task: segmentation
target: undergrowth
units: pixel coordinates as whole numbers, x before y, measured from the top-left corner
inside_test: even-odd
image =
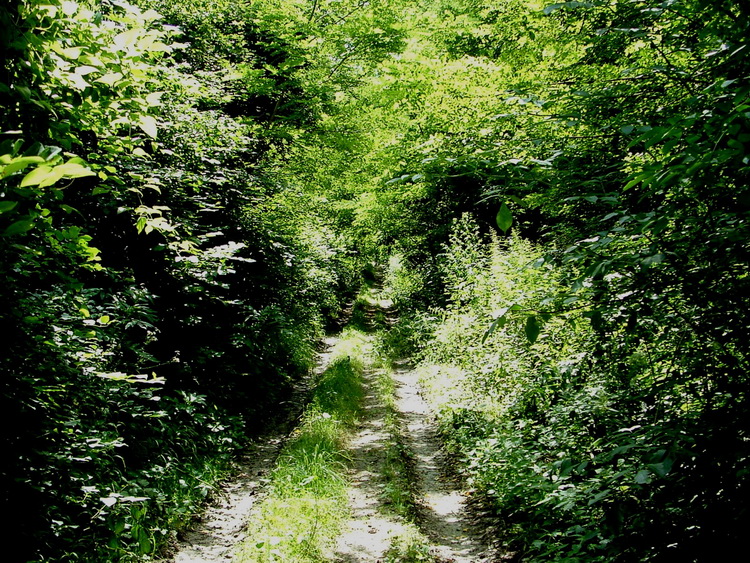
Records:
[[[431,563],[435,561],[435,557],[430,552],[430,542],[412,521],[403,526],[403,530],[391,539],[391,545],[384,555],[383,560],[384,563]]]
[[[439,270],[445,290],[445,305],[414,312],[400,324],[401,337],[408,340],[449,448],[461,461],[469,484],[491,501],[502,526],[501,542],[525,561],[704,561],[717,550],[728,551],[721,539],[737,542],[748,512],[737,508],[735,495],[747,487],[748,444],[733,417],[728,395],[720,395],[718,379],[708,377],[691,356],[709,346],[676,325],[675,313],[686,305],[671,295],[650,294],[646,306],[625,305],[633,281],[616,273],[596,282],[612,286],[602,294],[610,299],[586,302],[579,293],[572,297],[564,279],[577,275],[572,266],[552,265],[541,247],[517,238],[485,242],[470,217],[456,221]],[[416,290],[413,269],[392,269],[391,277],[408,276],[394,293],[397,307]],[[582,281],[583,296],[594,281]],[[729,370],[728,355],[720,369]]]

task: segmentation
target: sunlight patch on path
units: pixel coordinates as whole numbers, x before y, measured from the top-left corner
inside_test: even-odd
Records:
[[[231,560],[234,547],[242,538],[246,523],[246,517],[258,498],[258,494],[264,487],[267,482],[268,469],[272,466],[282,444],[280,437],[274,437],[263,443],[256,444],[243,457],[240,473],[222,488],[222,496],[219,502],[212,506],[201,519],[199,525],[194,529],[185,533],[179,550],[172,560],[176,563],[206,563]]]

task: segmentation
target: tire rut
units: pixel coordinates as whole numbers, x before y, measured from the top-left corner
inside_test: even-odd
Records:
[[[482,535],[476,523],[476,519],[466,503],[467,497],[459,482],[449,469],[449,462],[443,450],[429,406],[421,395],[417,373],[407,366],[401,366],[394,370],[393,377],[396,383],[396,407],[401,418],[402,438],[414,461],[412,470],[415,490],[418,496],[417,507],[419,528],[433,542],[431,551],[438,561],[460,563],[490,562],[494,560],[494,554],[480,539]]]
[[[412,462],[407,472],[415,496],[416,524],[420,531],[430,541],[430,553],[437,562],[470,563],[496,561],[494,553],[481,539],[482,535],[477,519],[466,503],[467,496],[461,489],[457,479],[451,473],[428,405],[421,395],[418,375],[410,368],[402,364],[390,372],[396,386],[395,397],[395,414],[399,421],[399,438]],[[404,532],[411,523],[389,511],[384,503],[383,487],[387,486],[379,470],[384,464],[386,443],[393,438],[386,427],[385,420],[387,410],[377,392],[377,375],[367,371],[364,380],[366,394],[363,407],[364,413],[357,430],[351,440],[348,452],[351,459],[351,485],[349,498],[352,515],[329,560],[339,563],[377,563],[383,561],[394,537]]]
[[[366,371],[363,378],[366,391],[363,403],[363,414],[356,431],[348,445],[348,454],[351,460],[349,474],[351,485],[349,492],[350,519],[344,526],[344,532],[340,537],[330,559],[339,563],[366,563],[380,561],[384,553],[390,545],[390,537],[401,528],[398,518],[384,513],[382,499],[383,488],[385,484],[380,471],[383,459],[383,451],[389,438],[389,434],[384,424],[385,408],[382,404],[376,390],[375,374],[371,371]]]

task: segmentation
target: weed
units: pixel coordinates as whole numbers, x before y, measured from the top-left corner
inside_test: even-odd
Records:
[[[383,559],[384,563],[424,563],[435,562],[436,558],[430,553],[430,545],[429,541],[418,529],[414,524],[408,524],[402,532],[392,538],[390,547],[385,554]]]

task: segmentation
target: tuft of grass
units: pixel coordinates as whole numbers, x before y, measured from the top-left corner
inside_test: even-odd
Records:
[[[383,560],[384,563],[431,563],[437,561],[430,551],[430,541],[419,530],[416,525],[410,523],[405,526],[403,531],[393,537],[391,541],[391,545],[385,554]]]
[[[362,375],[364,367],[362,358],[367,349],[368,339],[359,332],[348,329],[333,349],[331,363],[320,376],[310,404],[306,409],[299,426],[293,433],[278,459],[272,475],[269,495],[260,504],[249,524],[248,538],[239,548],[233,560],[240,563],[269,563],[273,562],[308,563],[328,561],[325,554],[340,532],[343,522],[348,515],[345,441],[350,425],[356,421],[363,396]]]

